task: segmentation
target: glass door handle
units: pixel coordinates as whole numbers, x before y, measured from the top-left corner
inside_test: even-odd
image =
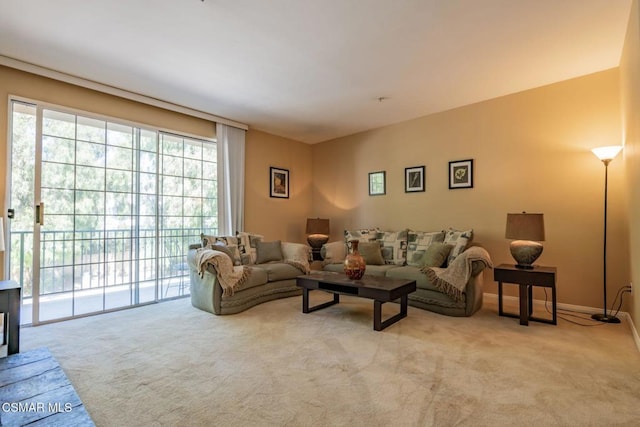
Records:
[[[36,223],[42,225],[40,226],[44,225],[44,202],[42,202],[38,205],[36,205]]]

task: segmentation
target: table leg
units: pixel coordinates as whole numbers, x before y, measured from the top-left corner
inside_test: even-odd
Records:
[[[501,316],[504,314],[503,309],[502,289],[502,282],[498,282],[498,300],[499,316]]]
[[[519,284],[519,289],[520,321],[520,325],[528,326],[528,317],[529,319],[528,310],[529,305],[528,300],[528,285]]]
[[[381,309],[383,302],[376,300],[374,300],[374,330],[378,331],[382,330],[381,311]]]
[[[403,295],[401,298],[401,314],[404,316],[405,318],[408,312],[408,295]]]
[[[557,303],[556,292],[555,283],[554,286],[551,288],[552,292],[552,321],[554,325],[557,325]]]
[[[309,289],[303,287],[302,311],[304,313],[309,313]]]
[[[302,302],[303,306],[302,307],[303,313],[310,313],[314,311],[334,305],[339,303],[339,293],[333,293],[333,300],[323,303],[317,305],[309,308],[309,288],[303,288],[303,298]]]
[[[382,322],[382,317],[381,310],[383,302],[382,301],[374,300],[374,330],[379,331],[384,329],[394,323],[407,316],[408,295],[404,295],[399,299],[401,300],[400,307],[400,312],[397,314]]]
[[[20,320],[21,288],[17,287],[9,289],[4,289],[0,295],[0,312],[4,315],[3,323],[4,327],[3,336],[0,340],[0,345],[7,345],[7,355],[19,353],[20,335]]]

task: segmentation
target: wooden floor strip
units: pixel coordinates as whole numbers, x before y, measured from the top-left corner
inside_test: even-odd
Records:
[[[0,360],[0,425],[5,426],[95,426],[76,392],[66,375],[48,349],[41,348],[24,353],[19,353]]]

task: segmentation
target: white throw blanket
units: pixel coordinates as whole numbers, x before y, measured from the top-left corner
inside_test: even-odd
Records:
[[[447,268],[431,267],[423,267],[421,270],[428,278],[439,290],[457,301],[463,301],[465,297],[464,291],[467,283],[472,274],[472,265],[473,261],[479,261],[484,263],[485,267],[492,268],[493,266],[488,252],[483,248],[479,246],[472,246],[459,255]]]
[[[250,274],[250,270],[244,266],[234,266],[232,260],[226,253],[208,248],[200,248],[196,250],[195,262],[198,267],[198,271],[201,277],[203,276],[208,264],[212,265],[216,273],[217,278],[223,290],[223,295],[228,296],[232,296],[235,290],[238,290],[241,286],[248,278]]]

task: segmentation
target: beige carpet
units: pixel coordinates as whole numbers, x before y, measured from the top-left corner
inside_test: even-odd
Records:
[[[638,425],[640,421],[640,359],[627,324],[580,327],[561,320],[558,326],[534,323],[528,327],[520,326],[517,319],[498,317],[496,307],[486,301],[483,309],[471,318],[452,318],[409,307],[409,316],[380,333],[372,330],[372,301],[343,296],[339,305],[309,314],[301,314],[301,296],[266,303],[234,316],[217,316],[195,309],[186,299],[22,330],[21,351],[47,346],[63,367],[97,426],[460,426],[510,425],[527,426],[565,425],[570,426]],[[388,313],[398,306],[386,303]]]

